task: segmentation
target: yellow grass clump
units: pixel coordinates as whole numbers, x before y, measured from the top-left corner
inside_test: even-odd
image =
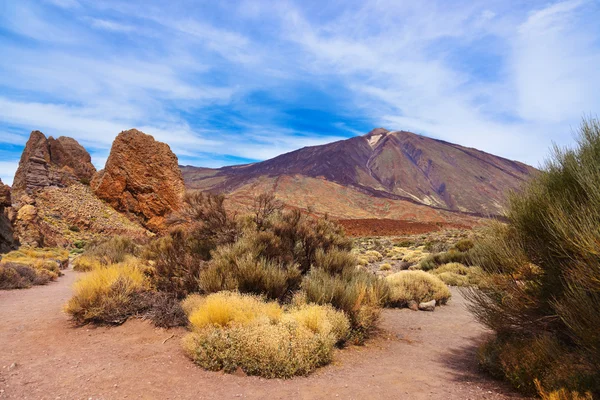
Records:
[[[81,323],[95,322],[104,323],[122,323],[129,316],[135,313],[139,306],[135,300],[135,296],[150,289],[150,285],[139,264],[133,259],[126,262],[112,265],[94,270],[76,282],[73,288],[74,294],[65,307],[65,311],[71,315],[76,322]]]
[[[439,277],[445,284],[452,286],[465,286],[476,285],[480,282],[483,272],[480,267],[468,267],[459,263],[454,262],[445,264],[429,272]]]
[[[73,260],[73,269],[77,271],[84,272],[91,271],[103,267],[103,264],[96,258],[85,255],[81,255]]]
[[[205,298],[203,303],[190,315],[189,319],[193,329],[201,329],[208,326],[226,327],[234,325],[248,325],[252,323],[256,323],[258,319],[267,319],[263,322],[275,323],[279,320],[283,311],[277,302],[263,302],[259,297],[248,295],[242,295],[232,292],[223,291],[209,295]]]
[[[192,310],[189,318],[192,331],[183,340],[184,350],[192,360],[205,369],[233,372],[240,368],[247,374],[273,378],[287,378],[298,375],[305,375],[317,368],[330,362],[333,349],[336,343],[342,343],[348,336],[350,323],[343,313],[330,306],[322,306],[311,304],[302,304],[285,310],[275,302],[265,302],[260,297],[229,292],[219,292],[202,298],[196,295],[189,296],[182,304],[186,311]]]
[[[383,256],[380,252],[373,250],[369,250],[365,252],[363,256],[366,257],[369,262],[370,263],[371,263],[383,260]]]
[[[385,278],[389,286],[389,304],[397,306],[405,306],[409,301],[424,302],[435,300],[437,304],[445,304],[451,296],[450,290],[439,278],[424,271],[414,270],[416,271],[403,271],[390,275]]]
[[[392,269],[392,268],[391,264],[387,263],[383,263],[385,264],[381,264],[379,268],[380,271],[388,271]]]

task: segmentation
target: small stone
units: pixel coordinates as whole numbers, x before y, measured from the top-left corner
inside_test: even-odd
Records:
[[[408,302],[408,307],[410,310],[417,311],[419,310],[419,306],[417,302],[413,300],[412,300]]]
[[[8,370],[12,370],[16,368],[19,365],[15,362],[14,362],[9,366]]]
[[[418,305],[418,309],[422,311],[433,311],[435,310],[436,302],[435,300],[432,300],[428,302],[423,302]]]

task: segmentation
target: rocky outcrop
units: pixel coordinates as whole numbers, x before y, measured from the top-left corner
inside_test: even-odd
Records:
[[[95,173],[95,169],[91,162],[91,158],[88,152],[72,138],[60,137],[58,139],[48,138],[40,131],[33,131],[22,154],[12,187],[12,200],[18,208],[24,203],[24,197],[34,195],[37,190],[50,186],[64,187],[78,181],[89,181]]]
[[[48,188],[64,188],[80,182],[88,183],[96,171],[91,161],[91,156],[76,140],[67,137],[47,138],[41,131],[33,131],[30,135],[20,160],[11,191],[12,203],[13,208],[9,210],[15,233],[21,244],[30,246],[59,245],[64,245],[69,242],[62,234],[56,235],[48,221],[56,220],[61,217],[57,214],[49,217],[44,210],[39,210],[38,197]]]
[[[178,166],[178,159],[167,144],[157,141],[151,136],[137,130],[133,129],[119,133],[113,144],[105,168],[97,173],[93,178],[90,185],[95,194],[118,210],[134,216],[150,230],[157,231],[163,229],[166,215],[180,207],[185,188],[181,172]]]
[[[0,179],[0,253],[4,253],[10,251],[15,247],[16,243],[13,232],[12,225],[8,216],[8,209],[11,205],[11,196],[10,187],[3,184]]]

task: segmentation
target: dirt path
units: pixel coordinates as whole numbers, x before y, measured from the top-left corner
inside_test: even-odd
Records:
[[[450,304],[431,313],[402,310],[388,310],[384,312],[382,327],[386,332],[363,347],[355,347],[337,352],[334,363],[309,376],[290,380],[269,380],[253,377],[242,377],[204,371],[194,365],[182,354],[179,344],[184,329],[169,330],[157,329],[145,321],[133,320],[117,328],[72,327],[60,309],[71,295],[71,286],[79,273],[67,270],[65,276],[50,285],[24,290],[0,291],[0,399],[217,399],[221,398],[318,399],[332,398],[349,399],[496,399],[519,398],[504,386],[478,373],[473,358],[475,347],[484,332],[472,319],[464,308],[464,301],[456,291]]]

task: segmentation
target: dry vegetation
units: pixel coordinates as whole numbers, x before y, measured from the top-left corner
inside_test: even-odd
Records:
[[[578,148],[574,150],[556,150],[542,173],[533,180],[521,194],[512,196],[507,214],[508,224],[494,224],[471,251],[472,258],[485,272],[478,289],[470,291],[471,309],[480,321],[496,332],[496,337],[480,350],[480,362],[491,372],[506,379],[523,392],[529,394],[539,393],[545,398],[589,398],[600,395],[600,269],[600,229],[600,172],[600,123],[596,120],[583,123],[580,131]]]
[[[61,269],[67,268],[69,255],[68,251],[63,249],[49,248],[36,249],[23,247],[2,256],[0,263],[0,289],[17,289],[28,288],[34,285],[42,285],[57,279],[62,274]]]

